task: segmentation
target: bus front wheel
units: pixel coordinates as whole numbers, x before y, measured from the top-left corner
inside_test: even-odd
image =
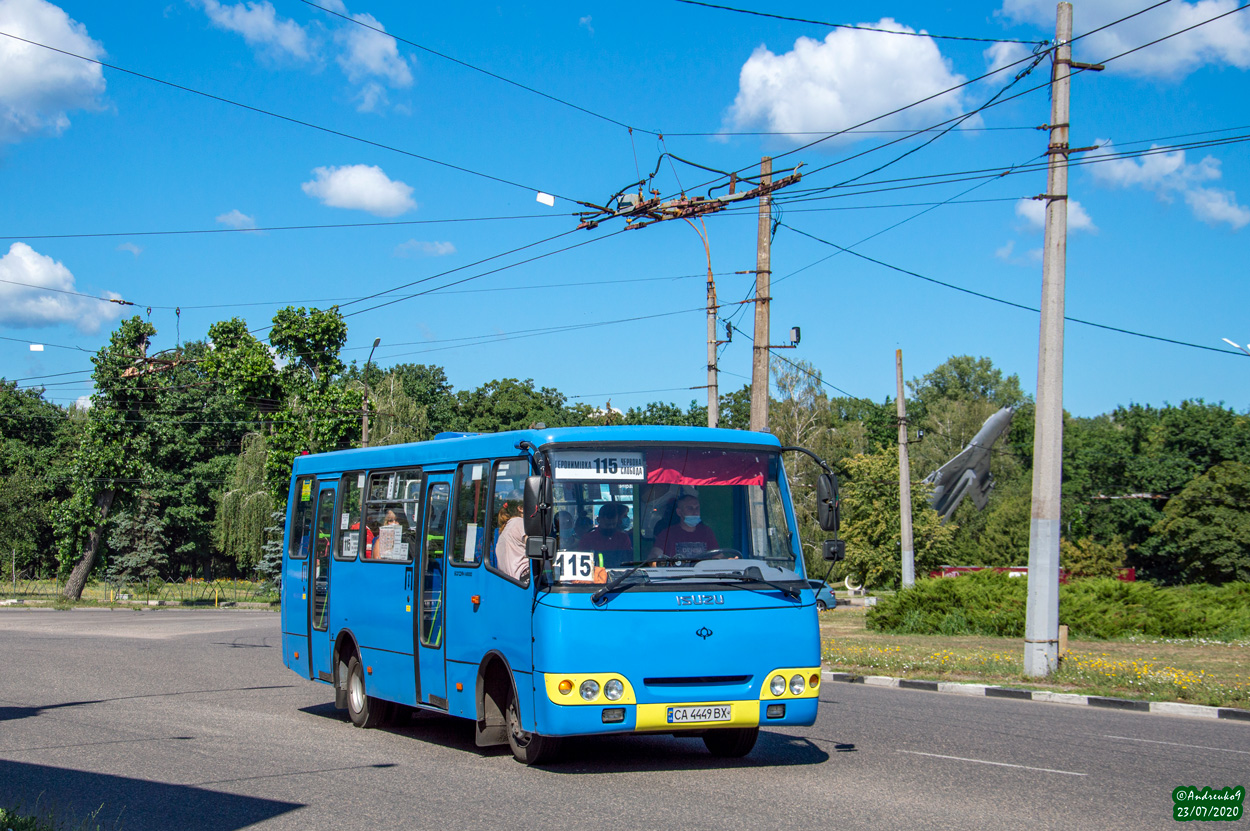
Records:
[[[515,696],[509,700],[506,716],[508,743],[516,760],[526,765],[535,765],[550,762],[556,757],[560,749],[561,741],[558,737],[545,736],[525,731],[521,727],[518,705]]]
[[[759,727],[752,728],[737,728],[715,729],[707,731],[703,736],[704,743],[711,754],[719,757],[734,758],[746,756],[753,748],[758,737]]]
[[[373,728],[382,725],[387,719],[390,709],[390,703],[367,695],[363,668],[357,656],[353,656],[348,663],[347,698],[349,716],[354,726],[362,728]]]

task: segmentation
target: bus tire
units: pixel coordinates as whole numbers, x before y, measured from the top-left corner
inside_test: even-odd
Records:
[[[702,737],[709,752],[714,756],[728,758],[736,758],[745,756],[752,750],[758,738],[759,727],[752,728],[732,728],[708,730]]]
[[[539,734],[522,731],[518,706],[515,696],[509,700],[506,716],[506,727],[509,745],[515,759],[522,764],[529,765],[545,764],[554,760],[560,751],[561,741],[558,737],[544,736]]]
[[[348,661],[347,708],[351,722],[358,728],[372,728],[380,726],[386,721],[390,710],[390,703],[367,695],[363,668],[358,658],[354,656]]]

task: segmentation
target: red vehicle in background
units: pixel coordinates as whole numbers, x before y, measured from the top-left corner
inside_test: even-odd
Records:
[[[939,569],[929,572],[929,577],[935,578],[948,577],[957,577],[962,574],[989,569],[1001,573],[1006,573],[1012,577],[1027,577],[1028,571],[1028,566],[1006,567],[953,566],[945,565]],[[1116,579],[1125,582],[1136,582],[1136,573],[1134,567],[1126,567],[1118,570]],[[1059,575],[1059,583],[1067,583],[1069,579],[1068,571],[1061,568]]]

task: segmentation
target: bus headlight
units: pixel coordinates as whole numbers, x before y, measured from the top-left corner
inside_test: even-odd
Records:
[[[587,701],[592,701],[598,697],[600,689],[598,682],[592,679],[586,679],[580,686],[580,694],[583,699]]]
[[[790,690],[792,694],[797,695],[801,694],[804,690],[805,682],[803,676],[799,674],[795,674],[790,681]]]
[[[606,698],[611,701],[617,701],[623,696],[624,690],[624,686],[620,680],[613,678],[605,683],[603,690]]]
[[[771,679],[770,686],[770,690],[774,696],[780,696],[784,694],[786,687],[786,683],[784,677],[780,675],[776,675]]]

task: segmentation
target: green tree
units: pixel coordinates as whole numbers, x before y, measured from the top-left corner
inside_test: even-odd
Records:
[[[953,356],[930,372],[918,379],[912,379],[907,385],[911,391],[920,416],[927,414],[929,407],[938,400],[959,401],[987,401],[996,409],[1007,406],[1018,406],[1026,400],[1017,375],[1004,376],[1000,370],[994,367],[989,357]]]
[[[565,405],[566,397],[553,388],[536,388],[532,379],[521,381],[512,377],[488,382],[471,391],[460,391],[457,395],[457,419],[461,430],[472,432],[496,432],[528,428],[535,423],[557,426],[563,424],[566,418]]]
[[[1079,578],[1116,577],[1124,563],[1126,550],[1122,542],[1115,540],[1106,545],[1102,545],[1087,537],[1073,542],[1066,539],[1061,540],[1060,551],[1060,565],[1070,576]]]
[[[1163,517],[1153,530],[1153,536],[1143,546],[1145,555],[1154,565],[1153,571],[1170,581],[1180,583],[1250,581],[1250,465],[1239,462],[1221,462],[1187,484],[1164,508]]]
[[[242,451],[235,461],[235,466],[219,496],[214,525],[214,540],[221,553],[245,571],[251,570],[261,559],[266,538],[266,529],[270,524],[272,499],[265,479],[267,450],[264,433],[251,433],[244,438]]]
[[[137,316],[121,322],[108,343],[93,356],[95,388],[82,439],[74,454],[71,471],[72,491],[69,499],[58,505],[55,511],[61,572],[68,572],[64,593],[67,598],[78,599],[99,554],[106,521],[116,496],[133,490],[133,483],[146,481],[150,470],[151,442],[144,428],[145,414],[155,406],[157,384],[147,362],[148,343],[157,330]]]
[[[165,535],[165,525],[160,515],[160,508],[147,491],[141,491],[135,500],[133,508],[116,514],[112,522],[109,543],[112,554],[109,569],[110,575],[116,578],[143,580],[149,582],[160,577],[160,573],[167,562],[168,541]]]
[[[9,546],[10,554],[1,567],[7,572],[15,561],[19,572],[43,575],[51,574],[56,568],[53,508],[69,497],[68,464],[81,412],[69,411],[44,399],[42,389],[21,390],[13,383],[0,380],[0,492],[0,538]]]
[[[270,336],[273,354],[238,319],[216,324],[208,329],[212,344],[204,365],[208,374],[234,394],[236,401],[265,422],[267,429],[266,483],[275,509],[285,508],[293,459],[302,452],[315,453],[348,448],[359,444],[362,389],[349,389],[338,376],[345,368],[338,355],[347,338],[347,328],[337,307],[324,310],[287,307],[276,312]],[[287,363],[278,369],[273,353]]]
[[[883,449],[871,454],[862,454],[845,461],[847,476],[841,488],[843,522],[842,535],[848,542],[844,571],[855,580],[871,588],[897,588],[901,581],[901,525],[897,450]],[[941,565],[949,562],[954,551],[952,526],[941,523],[937,513],[928,505],[929,487],[919,482],[912,482],[912,512],[916,575],[923,576]]]

